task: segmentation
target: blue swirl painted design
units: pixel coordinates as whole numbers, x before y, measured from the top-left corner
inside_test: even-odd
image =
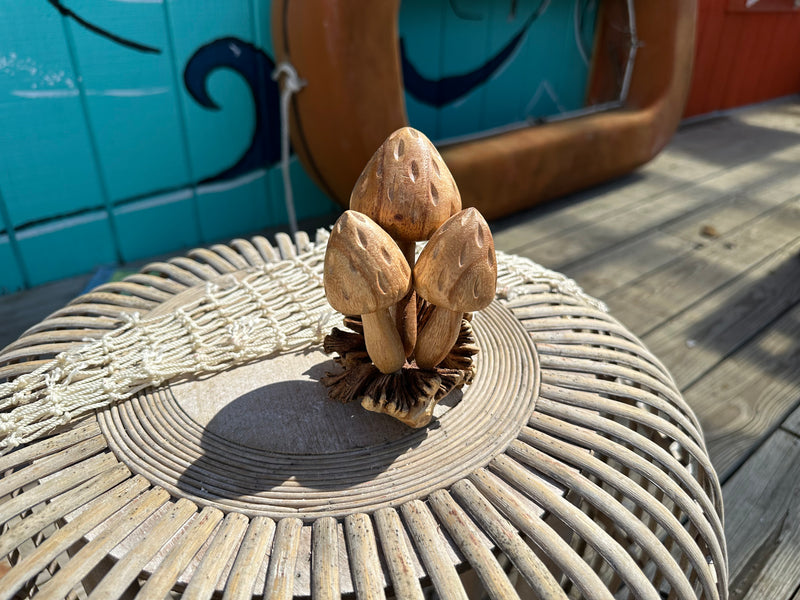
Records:
[[[183,75],[184,83],[188,92],[197,103],[210,110],[222,109],[209,95],[206,84],[211,73],[218,69],[225,68],[233,70],[246,81],[255,102],[255,123],[250,144],[244,153],[233,165],[201,182],[204,183],[234,178],[262,168],[269,168],[280,161],[280,135],[279,91],[277,83],[269,77],[275,66],[273,59],[262,50],[250,43],[235,37],[225,37],[213,41],[198,48],[187,62]]]

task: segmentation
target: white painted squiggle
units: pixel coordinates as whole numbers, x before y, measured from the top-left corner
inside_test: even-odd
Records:
[[[126,97],[131,98],[164,94],[170,91],[168,87],[153,87],[149,88],[123,88],[102,90],[90,89],[85,90],[85,95],[90,96]],[[12,90],[11,94],[18,97],[29,98],[54,98],[75,97],[79,95],[79,90],[75,88],[69,88],[67,89],[50,89]]]

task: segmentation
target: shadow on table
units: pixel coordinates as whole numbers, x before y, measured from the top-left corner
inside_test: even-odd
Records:
[[[233,399],[218,411],[204,428],[200,441],[203,454],[192,462],[179,477],[178,486],[187,493],[210,499],[244,499],[264,495],[274,497],[285,492],[292,497],[303,489],[309,492],[346,490],[362,485],[392,468],[398,458],[421,443],[432,429],[439,427],[436,419],[426,428],[412,429],[386,415],[368,412],[357,403],[342,404],[329,399],[319,380],[326,372],[335,369],[335,365],[330,362],[315,365],[302,374],[309,378],[280,381],[258,387]],[[458,389],[442,400],[441,407],[450,408],[459,402],[462,393]]]

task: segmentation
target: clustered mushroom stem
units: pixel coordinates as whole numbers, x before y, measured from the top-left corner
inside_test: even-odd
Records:
[[[401,338],[388,308],[362,315],[362,322],[367,353],[375,365],[382,373],[389,374],[400,370],[404,363],[406,356]]]
[[[427,322],[418,334],[415,355],[415,359],[418,366],[423,369],[431,369],[440,363],[447,355],[456,343],[460,330],[463,313],[454,311],[442,306],[435,306]]]
[[[404,298],[395,306],[395,317],[396,327],[400,334],[404,349],[405,355],[408,358],[413,352],[416,344],[417,334],[417,307],[415,290],[412,287]],[[395,240],[403,254],[409,266],[413,270],[415,262],[415,247],[416,245],[414,241],[403,241]]]
[[[416,243],[413,241],[407,241],[399,240],[395,239],[395,241],[402,252],[409,266],[413,269],[416,260],[415,255]]]

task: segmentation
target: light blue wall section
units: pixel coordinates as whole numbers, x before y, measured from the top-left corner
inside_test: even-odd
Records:
[[[95,141],[103,176],[112,202],[148,195],[189,185],[191,180],[182,142],[173,64],[168,53],[168,40],[163,4],[159,2],[128,2],[88,0],[70,0],[69,7],[77,13],[91,19],[92,23],[119,36],[156,49],[159,53],[134,51],[122,45],[113,43],[71,20],[66,20],[68,35],[74,50],[75,67],[81,78],[79,85],[88,109],[89,130]]]
[[[191,189],[183,189],[175,192],[171,192],[124,204],[113,209],[119,243],[126,261],[168,252],[177,248],[193,246],[198,243],[193,202],[193,194]]]
[[[271,79],[273,63],[269,0],[72,0],[59,2],[0,0],[0,293],[91,270],[100,265],[127,261],[242,235],[288,222],[278,151],[277,87]],[[590,5],[580,16],[595,18],[592,0],[552,0],[539,18],[529,26],[514,53],[483,82],[455,100],[437,106],[406,94],[410,123],[438,140],[582,106],[588,69],[574,40],[575,7]],[[409,59],[424,78],[435,82],[472,71],[503,49],[543,0],[520,0],[500,3],[477,0],[403,0],[399,22]],[[289,163],[298,219],[331,214],[336,206],[313,184],[294,155]]]
[[[255,103],[246,82],[239,74],[227,69],[219,69],[211,73],[206,80],[206,90],[220,110],[209,110],[193,100],[181,85],[180,99],[186,126],[186,138],[191,167],[195,180],[202,181],[229,167],[249,147],[255,126]],[[272,198],[266,180],[266,169],[261,172],[235,180],[200,185],[197,192],[198,227],[203,240],[217,240],[262,228],[270,223]],[[253,3],[246,1],[197,0],[190,2],[178,0],[169,2],[167,9],[175,62],[185,66],[197,49],[215,39],[233,37],[252,42],[256,35],[256,25],[253,20]],[[267,135],[280,135],[276,130]]]
[[[0,190],[6,203],[12,226],[19,227],[31,222],[104,206],[104,201],[77,86],[77,80],[67,48],[62,17],[46,2],[21,2],[2,0],[0,4]]]
[[[487,27],[493,6],[499,3],[477,0],[462,0],[453,4],[443,3],[443,28],[441,36],[440,76],[446,76],[456,73],[460,73],[472,65],[479,65],[485,61],[491,49],[489,45],[490,29]],[[481,117],[487,110],[486,100],[487,86],[481,86],[476,90],[450,105],[439,113],[439,128],[437,139],[452,137],[475,131],[476,125],[481,122]],[[458,14],[453,9],[454,5],[458,7]]]
[[[59,278],[88,272],[99,265],[115,263],[116,259],[114,239],[106,211],[96,211],[49,222],[19,231],[16,235],[25,269],[28,274],[30,285],[36,285]]]
[[[0,195],[0,294],[16,291],[24,287],[25,281],[19,266],[4,216],[7,212],[2,198]]]
[[[5,233],[0,233],[0,294],[3,294],[20,290],[24,285],[24,281],[8,237]]]
[[[406,52],[424,77],[434,80],[441,78],[442,68],[441,64],[443,19],[447,9],[447,2],[432,2],[428,0],[403,0],[401,4],[398,27]],[[405,98],[408,117],[411,125],[423,132],[432,139],[441,139],[439,112],[436,108],[425,104],[407,93]]]
[[[409,122],[437,141],[517,123],[531,123],[537,119],[583,108],[590,63],[581,56],[581,43],[588,59],[592,52],[591,40],[576,34],[576,26],[583,24],[583,31],[594,32],[597,3],[585,0],[520,0],[513,2],[487,2],[479,0],[451,0],[433,3],[422,0],[404,0],[401,7],[399,27],[408,57],[420,74],[429,79],[445,79],[464,75],[477,70],[491,58],[502,52],[520,32],[524,34],[509,58],[493,71],[486,82],[454,101],[443,106],[432,106],[421,101],[407,90],[406,100]]]

